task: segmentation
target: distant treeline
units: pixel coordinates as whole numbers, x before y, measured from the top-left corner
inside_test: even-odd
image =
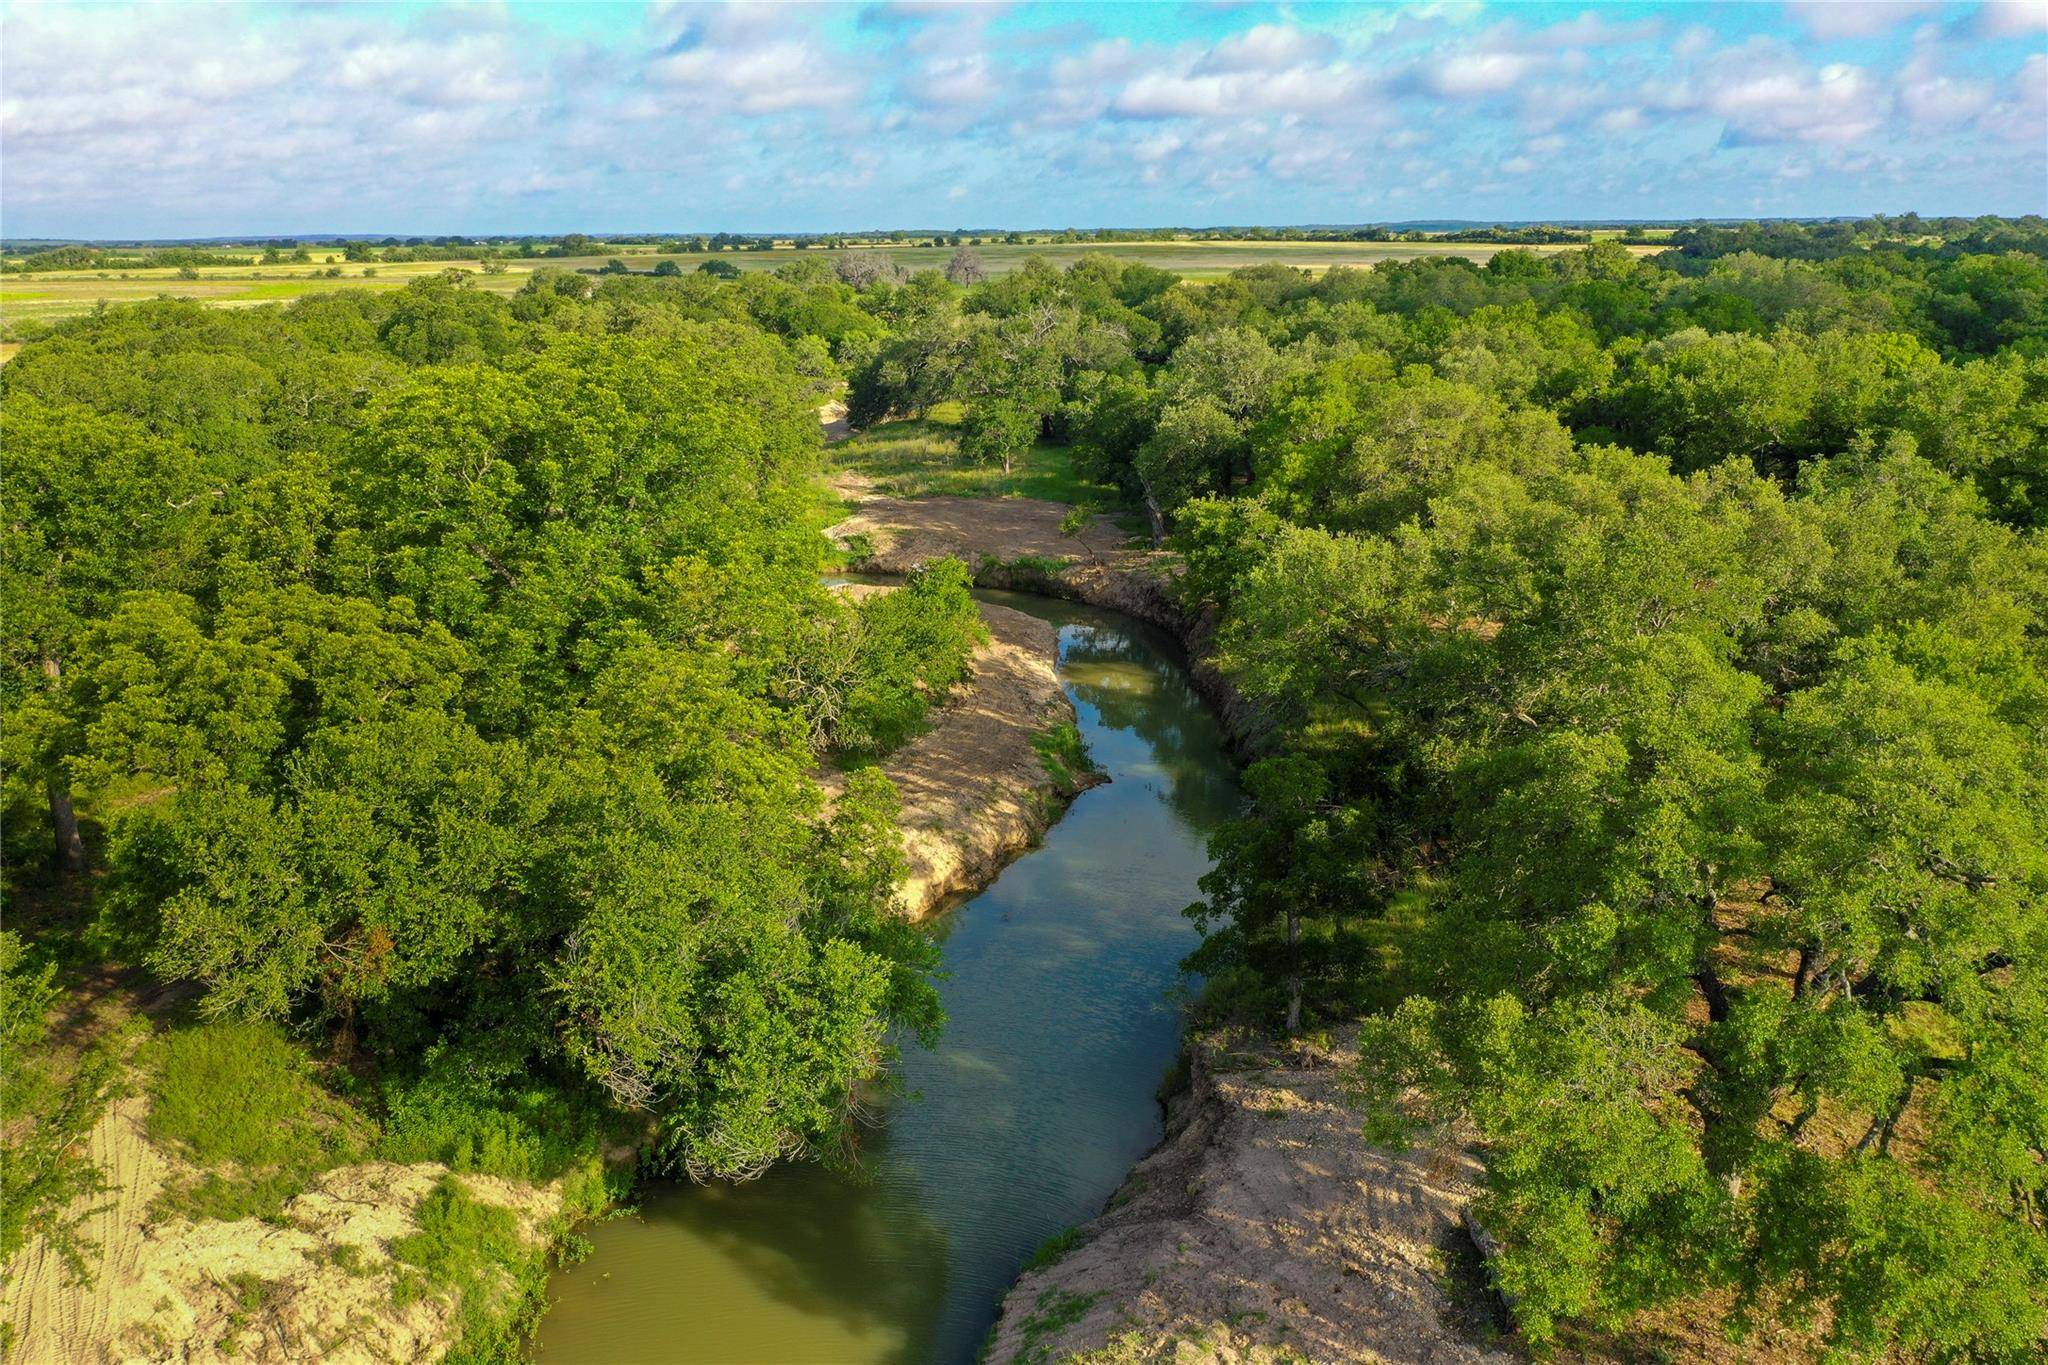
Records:
[[[1370,223],[1357,226],[1235,226],[1010,230],[878,231],[844,234],[564,234],[559,236],[338,238],[315,242],[278,238],[241,247],[41,245],[8,248],[23,257],[0,266],[5,273],[162,268],[221,268],[311,261],[310,250],[340,251],[347,262],[401,262],[579,258],[637,245],[666,255],[862,246],[953,247],[995,245],[1062,245],[1192,241],[1451,243],[1515,246],[1591,244],[1594,227],[1547,224],[1483,225],[1442,230]],[[1621,225],[1620,243],[1668,248],[1687,260],[1708,261],[1743,252],[1819,262],[1874,249],[1911,251],[1944,258],[2015,251],[2048,256],[2048,221],[2040,217],[1926,217],[1910,214],[1860,219]]]
[[[21,261],[0,264],[0,270],[10,274],[97,269],[184,268],[246,266],[252,262],[253,253],[249,251],[218,251],[187,247],[170,247],[136,251],[69,245],[34,252]]]
[[[1797,222],[1755,222],[1729,225],[1701,224],[1676,229],[1658,241],[1690,259],[1711,260],[1745,251],[1783,259],[1830,260],[1856,252],[1880,248],[1917,250],[1946,257],[2015,251],[2048,256],[2048,219],[2033,214],[2014,219],[1992,217],[1923,219],[1918,214],[1805,224]]]

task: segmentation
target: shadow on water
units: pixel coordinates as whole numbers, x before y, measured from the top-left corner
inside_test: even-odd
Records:
[[[1020,1265],[1043,1240],[1093,1215],[1160,1132],[1153,1089],[1177,1049],[1179,1020],[1169,1001],[1195,934],[1180,911],[1197,896],[1207,832],[1237,809],[1238,797],[1217,727],[1189,682],[1174,641],[1144,624],[1075,604],[993,591],[977,595],[1038,615],[1060,627],[1061,672],[1091,754],[1113,780],[1082,795],[1036,849],[934,927],[943,944],[947,1030],[937,1050],[907,1049],[901,1068],[907,1098],[891,1098],[863,1144],[860,1173],[791,1166],[743,1186],[660,1186],[645,1192],[638,1213],[591,1228],[592,1255],[557,1274],[537,1341],[543,1362],[912,1363],[971,1361]]]

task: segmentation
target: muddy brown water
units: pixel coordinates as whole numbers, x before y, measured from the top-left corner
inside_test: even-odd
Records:
[[[662,1185],[643,1192],[635,1214],[587,1228],[592,1254],[555,1274],[536,1346],[543,1365],[714,1362],[718,1365],[915,1365],[972,1361],[1016,1272],[1045,1240],[1093,1216],[1162,1130],[1155,1089],[1178,1049],[1180,962],[1197,938],[1184,913],[1209,865],[1205,836],[1237,809],[1239,798],[1218,726],[1191,686],[1177,645],[1160,631],[1118,615],[1037,597],[993,592],[978,595],[1050,620],[1060,629],[1060,672],[1091,755],[1113,780],[1081,795],[1038,847],[940,920],[947,1029],[933,1052],[907,1044],[901,1068],[908,1094],[888,1101],[854,1174],[795,1165],[742,1185]]]

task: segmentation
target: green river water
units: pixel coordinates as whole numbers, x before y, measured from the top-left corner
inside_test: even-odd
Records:
[[[1013,863],[992,886],[934,923],[943,941],[947,1027],[936,1051],[907,1046],[902,1066],[909,1095],[888,1101],[882,1123],[865,1138],[860,1175],[794,1165],[744,1185],[664,1185],[643,1192],[636,1214],[589,1228],[593,1254],[556,1274],[537,1343],[543,1365],[715,1362],[719,1365],[842,1365],[971,1361],[1019,1267],[1045,1239],[1092,1216],[1161,1133],[1155,1088],[1178,1048],[1177,965],[1197,939],[1182,909],[1197,897],[1207,834],[1239,801],[1217,724],[1191,687],[1176,645],[1162,633],[1122,616],[1031,596],[981,593],[1060,627],[1060,670],[1090,752],[1112,781],[1081,795],[1040,846]]]

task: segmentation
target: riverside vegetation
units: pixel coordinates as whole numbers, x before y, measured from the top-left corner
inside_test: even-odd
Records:
[[[1845,1352],[2020,1360],[2039,1350],[2048,1316],[2048,270],[2040,221],[1678,233],[1647,259],[1614,245],[1325,272],[1259,265],[1201,286],[1109,256],[961,285],[940,274],[857,274],[821,254],[746,277],[537,274],[509,299],[434,279],[231,314],[153,303],[58,325],[0,371],[7,423],[7,1045],[35,1058],[52,973],[127,963],[192,986],[199,1021],[174,1027],[274,1029],[319,1060],[302,1168],[380,1144],[536,1177],[590,1160],[616,1131],[651,1137],[652,1159],[704,1177],[752,1174],[777,1159],[834,1156],[893,1031],[939,1028],[930,943],[887,911],[896,868],[889,791],[852,780],[828,820],[809,773],[888,750],[960,671],[975,621],[962,574],[938,570],[924,611],[860,608],[819,587],[816,404],[843,379],[857,427],[958,405],[961,458],[1006,471],[1048,449],[1171,543],[1217,662],[1268,719],[1244,816],[1216,838],[1197,915],[1205,1020],[1286,1032],[1359,1021],[1362,1119],[1378,1141],[1432,1129],[1483,1160],[1494,1275],[1530,1342],[1682,1303],[1708,1302],[1733,1334],[1788,1323]],[[46,1098],[8,1089],[9,1244],[51,1224],[91,1173],[77,1168],[76,1130],[111,1083],[78,1057],[21,1072]]]

